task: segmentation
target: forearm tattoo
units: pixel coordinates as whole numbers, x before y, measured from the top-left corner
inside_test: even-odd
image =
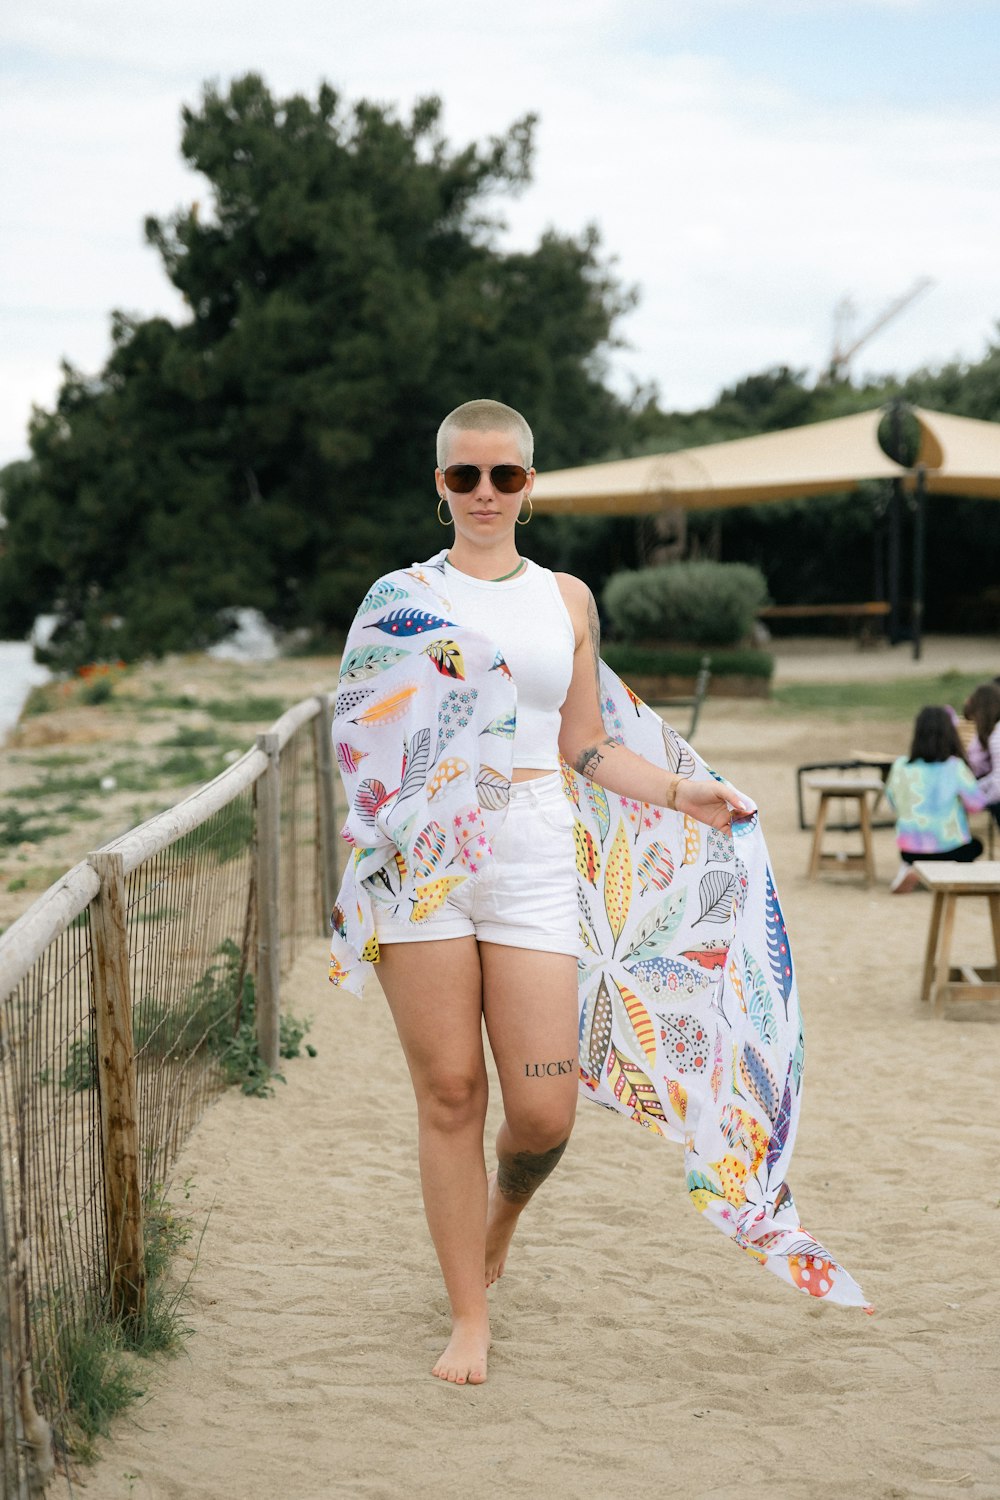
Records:
[[[503,1197],[514,1203],[526,1203],[540,1185],[555,1168],[568,1145],[568,1139],[547,1151],[540,1153],[521,1152],[499,1160],[498,1167],[497,1183]]]
[[[608,736],[597,745],[586,748],[579,752],[574,761],[574,768],[582,775],[588,778],[593,778],[598,767],[604,758],[602,751],[602,746],[614,746],[617,742],[614,737]]]

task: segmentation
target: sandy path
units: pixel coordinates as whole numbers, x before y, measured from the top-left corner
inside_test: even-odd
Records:
[[[1000,1006],[934,1019],[917,1011],[915,992],[929,905],[925,897],[889,898],[884,884],[894,867],[890,833],[877,835],[881,886],[868,892],[854,880],[804,882],[808,837],[795,827],[792,767],[857,744],[858,726],[775,721],[753,705],[710,705],[698,747],[763,802],[796,954],[807,1024],[806,1096],[792,1182],[805,1223],[852,1269],[878,1308],[875,1317],[813,1305],[764,1274],[703,1224],[683,1199],[680,1150],[585,1104],[568,1157],[529,1213],[505,1277],[493,1294],[495,1344],[487,1387],[443,1388],[426,1374],[446,1335],[446,1307],[420,1209],[410,1090],[384,1005],[339,996],[325,985],[322,942],[300,961],[284,990],[293,1011],[313,1013],[318,1058],[287,1064],[288,1083],[270,1103],[225,1096],[191,1137],[174,1176],[193,1179],[196,1214],[213,1207],[191,1287],[192,1336],[181,1355],[154,1368],[149,1403],[119,1424],[85,1490],[95,1500],[375,1497],[666,1494],[705,1500],[841,1500],[1000,1495],[1000,1317],[995,1294],[1000,1202],[996,1170],[996,1081],[1000,1074]],[[987,950],[986,914],[968,914],[957,939],[975,959]],[[866,725],[874,744],[902,727]]]

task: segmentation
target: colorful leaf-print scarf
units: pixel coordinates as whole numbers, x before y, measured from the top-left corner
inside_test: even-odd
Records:
[[[758,816],[721,832],[681,815],[611,794],[564,766],[564,789],[574,808],[581,947],[579,1061],[582,1093],[656,1133],[684,1144],[688,1196],[707,1219],[763,1266],[799,1290],[835,1303],[868,1306],[860,1287],[801,1226],[786,1180],[798,1118],[804,1053],[794,965]],[[331,981],[359,992],[379,955],[373,911],[380,904],[420,924],[465,880],[475,880],[492,858],[492,840],[507,810],[517,692],[502,656],[484,636],[451,620],[443,552],[426,563],[385,576],[361,603],[345,647],[332,732],[350,809],[342,834],[353,850],[333,915]],[[686,776],[715,775],[686,743],[601,663],[602,712],[607,732],[657,765]]]

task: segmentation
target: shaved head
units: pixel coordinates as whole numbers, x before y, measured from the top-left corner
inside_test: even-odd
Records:
[[[452,436],[458,432],[499,432],[510,436],[516,444],[525,468],[531,469],[533,457],[533,436],[529,425],[520,413],[505,404],[490,399],[478,399],[463,404],[452,411],[442,422],[437,432],[437,465],[442,470],[447,467],[449,449]]]

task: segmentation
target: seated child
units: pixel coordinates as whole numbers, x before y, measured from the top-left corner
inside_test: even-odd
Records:
[[[909,756],[896,759],[887,781],[886,795],[896,814],[896,832],[902,863],[889,889],[898,895],[914,891],[921,882],[910,866],[917,860],[948,860],[972,862],[984,851],[981,841],[970,836],[967,811],[980,811],[987,802],[964,758],[952,716],[947,708],[932,706],[922,708],[916,719]]]
[[[1000,686],[996,681],[980,685],[974,690],[964,708],[964,717],[975,725],[975,731],[966,748],[968,762],[977,780],[978,787],[995,821],[1000,827]]]

